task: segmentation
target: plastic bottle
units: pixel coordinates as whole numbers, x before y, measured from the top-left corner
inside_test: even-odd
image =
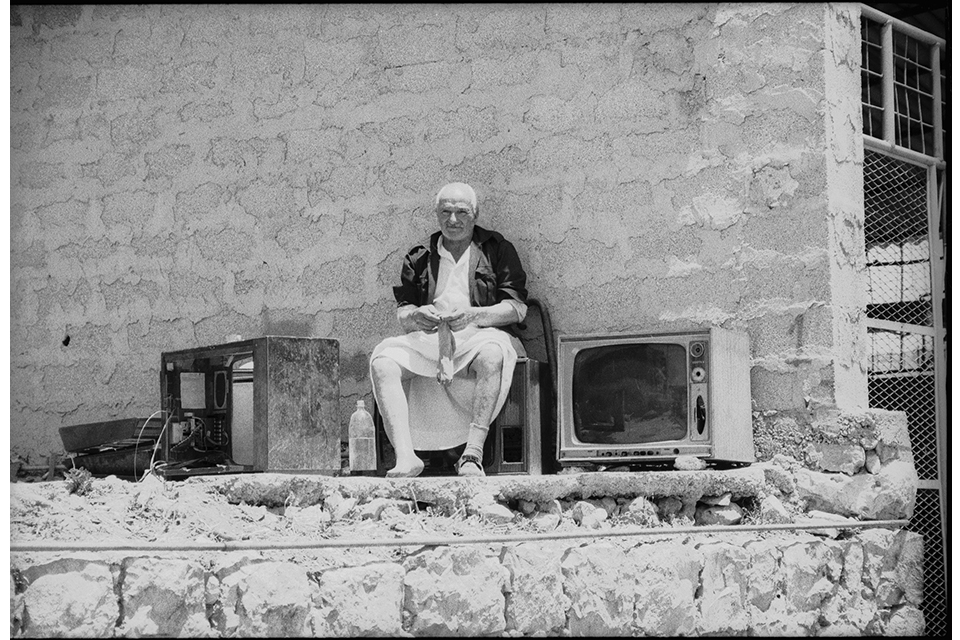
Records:
[[[348,450],[349,460],[350,473],[369,471],[375,471],[377,467],[375,444],[375,436],[373,420],[370,414],[365,408],[364,400],[358,400],[355,412],[351,415],[348,434],[349,438]]]

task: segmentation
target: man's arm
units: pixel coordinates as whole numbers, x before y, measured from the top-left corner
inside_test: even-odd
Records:
[[[522,320],[520,311],[512,300],[505,300],[491,306],[481,307],[470,307],[446,318],[449,322],[452,330],[457,331],[461,330],[471,323],[479,327],[498,327],[516,323]]]

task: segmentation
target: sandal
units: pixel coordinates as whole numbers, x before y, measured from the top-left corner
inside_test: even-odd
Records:
[[[485,476],[485,472],[483,471],[481,459],[475,455],[469,454],[462,454],[455,466],[458,476],[470,476],[474,477]]]

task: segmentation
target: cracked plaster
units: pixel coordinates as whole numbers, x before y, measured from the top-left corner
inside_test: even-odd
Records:
[[[12,335],[25,338],[12,354],[12,450],[32,456],[59,449],[56,426],[153,413],[158,352],[220,342],[226,334],[254,335],[289,319],[302,331],[340,339],[343,360],[360,360],[381,336],[394,330],[390,263],[432,230],[431,195],[445,180],[467,179],[481,192],[484,222],[513,236],[530,271],[530,292],[548,305],[557,332],[666,330],[715,323],[750,331],[760,368],[791,371],[793,355],[812,358],[834,401],[846,402],[859,379],[855,276],[863,268],[862,229],[850,224],[860,203],[839,188],[858,167],[859,91],[853,91],[859,33],[848,9],[808,5],[736,5],[463,6],[452,12],[416,6],[161,7],[20,7],[11,25]],[[369,383],[357,374],[344,382],[343,428],[354,400],[369,394]],[[825,316],[799,337],[781,322],[812,307]],[[754,398],[760,406],[792,394],[762,389]],[[772,280],[799,272],[803,286],[779,286]],[[807,387],[808,374],[798,373],[776,384]],[[112,372],[92,389],[90,371]]]

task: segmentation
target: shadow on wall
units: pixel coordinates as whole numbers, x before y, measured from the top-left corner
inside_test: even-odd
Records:
[[[315,337],[313,331],[313,317],[283,310],[279,312],[264,308],[261,313],[261,336],[309,337]]]

